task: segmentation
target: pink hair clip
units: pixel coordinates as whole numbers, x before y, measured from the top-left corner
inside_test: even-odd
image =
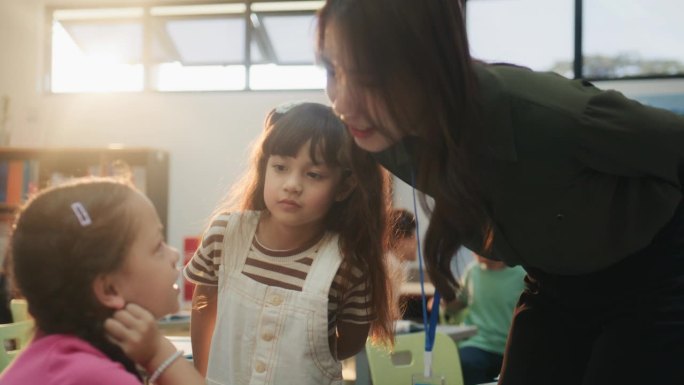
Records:
[[[93,223],[87,211],[81,202],[75,202],[70,205],[75,215],[81,226],[85,227]]]

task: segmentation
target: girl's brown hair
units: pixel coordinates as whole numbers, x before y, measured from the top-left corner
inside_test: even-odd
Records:
[[[423,198],[423,206],[432,214],[426,234],[424,255],[428,272],[436,286],[447,300],[452,299],[458,285],[450,270],[450,261],[465,239],[474,239],[484,244],[489,239],[490,219],[481,191],[478,175],[482,172],[484,148],[479,121],[477,84],[469,52],[461,4],[460,0],[328,0],[319,13],[318,48],[323,53],[326,31],[333,26],[340,50],[343,54],[342,63],[356,94],[355,100],[375,102],[366,104],[371,112],[369,119],[379,115],[372,108],[385,110],[404,135],[412,136],[411,143],[417,147],[416,158],[415,185],[421,188],[428,186],[434,199],[434,207],[428,208]],[[372,122],[380,129],[383,122]]]
[[[82,338],[98,348],[113,360],[122,363],[128,371],[140,378],[133,362],[125,356],[120,348],[106,339],[103,323],[114,311],[99,303],[91,287],[97,276],[115,271],[121,267],[136,233],[132,212],[126,209],[126,204],[137,191],[126,182],[105,178],[89,178],[75,180],[66,184],[44,190],[30,199],[20,211],[15,221],[10,246],[10,264],[11,280],[16,289],[27,301],[38,330],[46,334],[68,334]],[[80,203],[93,223],[82,225],[72,207],[73,203]]]
[[[400,208],[396,208],[391,211],[389,218],[390,233],[389,238],[389,243],[390,249],[395,249],[397,245],[401,240],[415,236],[416,226],[416,219],[414,214],[406,209]]]
[[[325,230],[337,233],[343,258],[341,272],[343,277],[349,276],[350,270],[355,266],[368,274],[371,292],[371,305],[378,317],[371,325],[371,337],[376,341],[381,341],[391,344],[393,337],[391,287],[385,262],[385,254],[387,250],[387,218],[389,210],[390,190],[389,176],[368,153],[357,148],[341,121],[334,114],[331,108],[317,103],[301,103],[272,110],[265,119],[264,130],[253,151],[251,167],[242,181],[234,186],[229,198],[218,211],[266,210],[264,199],[264,189],[266,166],[270,155],[295,156],[301,147],[311,140],[311,161],[324,163],[330,168],[340,168],[343,172],[343,178],[356,178],[356,187],[344,201],[334,203],[325,218]]]

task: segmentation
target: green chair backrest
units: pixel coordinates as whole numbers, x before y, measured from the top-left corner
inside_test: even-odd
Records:
[[[395,347],[393,352],[371,345],[370,342],[366,344],[366,348],[371,378],[373,385],[411,385],[413,374],[422,374],[424,369],[424,356],[425,332],[417,333],[400,334],[396,336]],[[446,380],[446,385],[463,385],[463,381],[459,355],[454,341],[447,335],[440,333],[436,333],[433,351],[433,359],[432,370],[434,375],[443,375]]]
[[[33,335],[34,329],[34,320],[31,319],[7,324],[0,324],[0,371],[4,370],[16,356],[28,343]]]
[[[24,299],[12,299],[10,302],[10,310],[13,318],[13,322],[17,322],[27,320],[30,318],[28,311],[28,302]]]
[[[447,312],[440,312],[440,324],[457,325],[463,324],[466,316],[469,310],[467,307],[459,311],[447,314],[444,314]]]

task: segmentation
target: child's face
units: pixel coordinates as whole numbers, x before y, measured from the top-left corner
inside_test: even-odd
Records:
[[[137,235],[134,240],[121,270],[115,273],[115,279],[119,293],[125,301],[135,303],[145,308],[158,318],[168,314],[177,312],[179,307],[178,298],[179,292],[177,282],[179,272],[177,265],[179,258],[178,252],[165,243],[160,220],[154,207],[148,199],[140,194],[136,194],[133,198],[129,200],[127,209],[134,213],[137,230]]]
[[[299,150],[295,157],[279,156],[273,155],[269,157],[266,167],[264,189],[264,200],[267,208],[277,222],[290,226],[303,227],[316,227],[320,226],[326,214],[334,202],[346,198],[341,191],[341,172],[339,168],[331,168],[323,163],[314,164],[309,155],[310,142],[306,142]]]

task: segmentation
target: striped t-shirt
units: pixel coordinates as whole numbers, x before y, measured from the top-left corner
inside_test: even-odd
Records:
[[[290,290],[301,291],[307,275],[320,247],[332,238],[324,233],[322,236],[296,249],[285,252],[270,250],[260,245],[255,236],[241,273],[246,276],[261,283]],[[355,266],[345,272],[341,265],[329,289],[328,316],[328,333],[333,336],[338,321],[359,324],[371,323],[376,317],[370,304],[370,290],[367,278],[361,269]],[[218,286],[218,270],[223,255],[224,239],[229,214],[225,213],[216,217],[203,237],[201,245],[185,268],[185,276],[195,284]],[[349,282],[345,291],[343,282]]]

